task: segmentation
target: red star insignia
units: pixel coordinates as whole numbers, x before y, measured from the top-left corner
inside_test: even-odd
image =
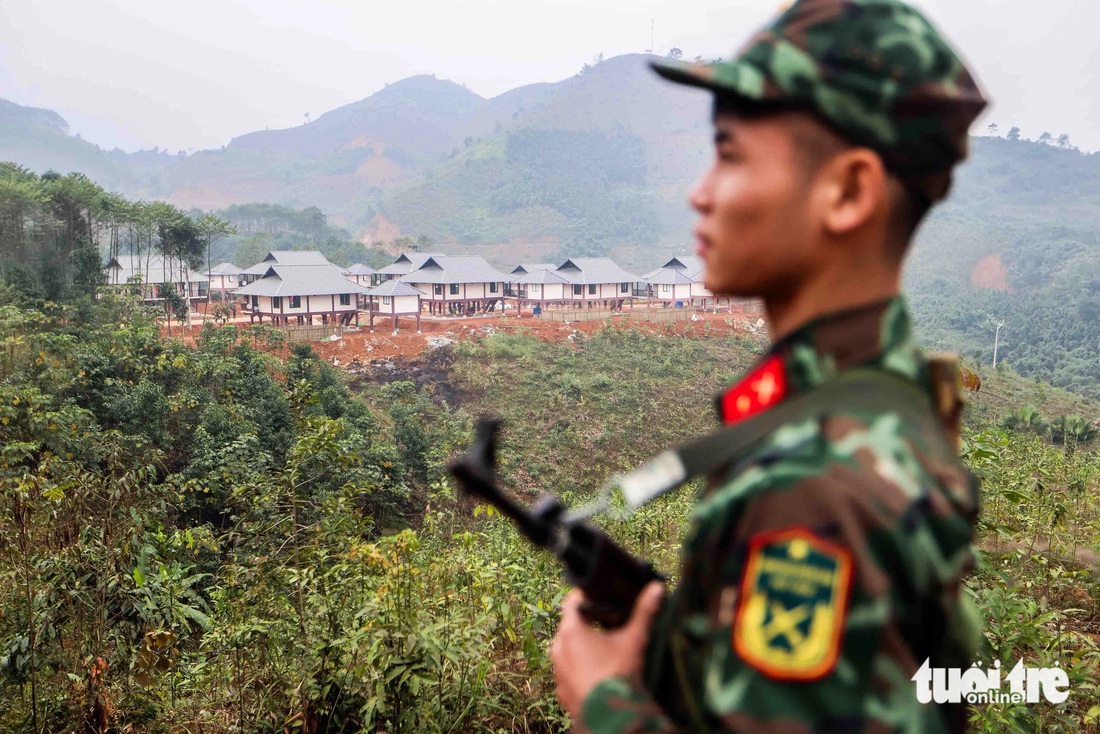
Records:
[[[744,377],[740,382],[729,389],[719,398],[719,410],[723,424],[730,425],[762,412],[783,399],[787,393],[787,385],[783,361],[778,355],[773,355]]]

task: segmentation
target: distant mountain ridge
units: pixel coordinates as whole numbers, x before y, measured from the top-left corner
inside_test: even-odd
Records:
[[[0,102],[0,160],[11,160],[37,170],[78,171],[131,197],[162,198],[181,206],[220,211],[234,204],[267,202],[300,208],[317,206],[364,242],[425,235],[451,254],[476,254],[507,261],[554,259],[562,255],[611,254],[628,268],[651,268],[662,256],[687,250],[693,216],[685,200],[691,184],[711,159],[709,96],[662,82],[648,70],[645,55],[611,58],[561,82],[524,86],[488,100],[451,81],[423,75],[393,83],[370,97],[328,112],[303,126],[240,135],[223,148],[182,157],[155,151],[106,151],[69,133],[67,123],[54,112]],[[1100,379],[1100,156],[1033,142],[972,137],[972,156],[959,170],[952,196],[922,227],[905,277],[920,332],[927,341],[991,362],[994,324],[1004,322],[998,355],[1023,372],[1095,395]]]
[[[53,111],[24,107],[0,99],[0,160],[12,160],[36,170],[78,171],[129,196],[165,199],[180,206],[213,210],[240,203],[268,202],[297,207],[317,206],[366,241],[406,234],[472,247],[515,242],[541,242],[585,249],[674,248],[687,237],[691,217],[683,198],[710,155],[709,96],[662,82],[647,68],[647,55],[629,55],[608,59],[560,82],[528,85],[487,100],[455,82],[424,74],[395,82],[364,99],[330,111],[302,126],[241,134],[221,150],[206,150],[184,157],[157,151],[107,151],[68,133],[68,123]],[[1084,222],[1087,228],[1099,228],[1100,158],[1042,145],[980,137],[939,220],[967,220],[975,212],[994,215],[998,223]],[[939,257],[929,264],[929,275],[955,261]]]
[[[32,127],[38,127],[65,135],[69,134],[69,125],[59,114],[52,110],[22,106],[0,98],[0,125],[23,124]]]
[[[0,118],[0,159],[11,159],[36,170],[79,170],[128,196],[165,199],[180,206],[216,209],[238,203],[265,201],[300,207],[318,205],[340,223],[362,233],[364,238],[430,231],[446,238],[441,222],[412,221],[402,205],[387,200],[450,173],[449,163],[467,151],[476,158],[488,150],[503,150],[508,136],[527,129],[601,133],[621,137],[624,132],[641,137],[646,149],[647,181],[680,183],[687,172],[695,170],[705,148],[706,100],[660,81],[646,68],[646,56],[631,55],[609,59],[561,82],[528,85],[486,100],[455,82],[424,75],[395,82],[367,98],[328,112],[306,124],[281,130],[258,131],[236,137],[221,150],[206,150],[184,157],[162,154],[109,152],[64,134],[64,120],[54,113],[56,126],[45,136],[33,118],[44,112],[7,104],[18,113]],[[483,239],[503,230],[528,238],[544,236],[545,225],[523,233],[525,217],[513,213],[507,226],[486,228],[465,238]],[[551,228],[549,237],[564,241],[569,235]]]

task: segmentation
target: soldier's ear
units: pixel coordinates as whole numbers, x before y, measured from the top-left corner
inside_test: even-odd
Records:
[[[889,211],[888,200],[887,175],[881,158],[871,149],[860,147],[852,147],[834,155],[822,166],[817,178],[816,186],[822,226],[827,233],[835,237],[845,237],[876,224],[883,224]]]

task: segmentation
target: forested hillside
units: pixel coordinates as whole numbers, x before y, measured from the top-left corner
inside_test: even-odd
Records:
[[[117,149],[109,151],[70,133],[68,124],[56,111],[19,106],[0,98],[0,161],[15,162],[41,174],[51,170],[67,173],[79,172],[106,187],[131,194],[153,195],[158,189],[161,174],[178,164],[180,158],[158,150],[127,153]]]
[[[380,265],[390,251],[421,241],[456,254],[481,254],[495,261],[609,254],[640,273],[656,267],[662,257],[687,249],[693,217],[685,201],[691,183],[709,157],[708,96],[663,83],[647,70],[645,56],[633,55],[604,60],[561,82],[526,86],[487,101],[455,83],[423,75],[396,82],[368,98],[291,129],[246,133],[224,148],[182,157],[155,152],[110,154],[66,133],[66,123],[54,113],[4,103],[0,108],[0,160],[11,158],[36,170],[82,171],[109,189],[219,214],[275,206],[325,225],[307,224],[276,232],[246,230],[216,243],[213,258],[248,265],[273,248],[317,247],[339,265],[363,259]],[[973,138],[973,154],[960,171],[952,197],[921,230],[906,280],[922,332],[933,343],[991,364],[996,323],[1003,323],[997,357],[1024,375],[1095,394],[1100,378],[1098,239],[1100,235],[1100,156],[1079,153],[1068,140],[1050,137],[1046,143],[996,137]],[[356,241],[388,245],[366,252]]]
[[[473,418],[487,412],[505,417],[502,477],[522,498],[550,488],[571,504],[586,501],[603,480],[713,423],[713,394],[751,364],[765,347],[760,337],[684,337],[674,330],[645,335],[621,323],[555,343],[513,332],[437,349],[416,363],[388,362],[345,376],[303,344],[288,348],[279,329],[207,323],[180,339],[161,329],[174,304],[142,306],[136,289],[102,284],[96,245],[198,262],[234,226],[254,234],[323,236],[328,225],[316,212],[252,206],[196,218],[163,202],[130,202],[78,176],[44,175],[5,165],[0,175],[0,732],[43,734],[72,731],[229,734],[233,732],[566,732],[569,725],[556,703],[546,650],[565,588],[556,564],[530,548],[503,519],[455,496],[445,469],[447,460],[470,443]],[[1065,668],[1072,688],[1066,704],[974,706],[970,715],[978,732],[1080,731],[1094,724],[1100,583],[1097,429],[1098,405],[1048,386],[987,370],[966,434],[965,458],[983,480],[980,569],[969,582],[1002,663]],[[680,536],[690,519],[690,488],[607,525],[609,533],[676,579]]]
[[[554,563],[529,548],[505,522],[456,499],[443,471],[446,458],[469,443],[472,416],[491,410],[508,418],[502,455],[504,480],[525,495],[547,488],[563,492],[568,502],[584,501],[607,473],[622,470],[711,421],[712,391],[751,362],[760,346],[748,341],[649,336],[617,329],[553,345],[528,336],[495,335],[484,342],[436,352],[422,365],[373,371],[352,385],[303,346],[287,351],[271,329],[206,326],[193,347],[162,336],[134,302],[110,298],[93,307],[28,309],[7,289],[0,289],[0,335],[6,345],[0,387],[0,731],[285,732],[565,732],[568,724],[555,702],[546,651],[564,586]],[[1100,465],[1085,444],[1055,445],[1029,431],[984,426],[968,431],[969,461],[983,477],[982,570],[971,583],[1002,661],[1064,667],[1072,684],[1068,705],[978,705],[972,713],[976,731],[1082,730],[1090,720],[1097,651],[1091,640],[1100,585],[1090,548],[1100,541],[1096,495]],[[678,539],[687,522],[692,493],[687,489],[607,528],[631,550],[652,559],[675,579]]]
[[[487,100],[452,82],[424,75],[397,81],[368,98],[327,113],[299,127],[242,134],[220,150],[201,151],[186,157],[159,155],[159,165],[150,167],[146,154],[109,154],[63,133],[64,121],[55,115],[49,136],[40,131],[43,112],[6,103],[13,114],[0,117],[0,160],[11,160],[36,170],[83,171],[132,197],[161,197],[182,208],[220,209],[233,204],[268,202],[300,208],[317,205],[342,226],[387,239],[424,233],[458,239],[459,234],[447,231],[448,210],[412,213],[399,202],[382,205],[387,196],[451,175],[448,160],[479,142],[525,130],[595,132],[617,139],[626,133],[643,141],[647,180],[658,182],[691,171],[705,147],[680,144],[686,131],[706,136],[705,100],[662,83],[646,69],[644,57],[632,54],[587,67],[584,73],[558,83],[529,85]],[[505,222],[471,229],[464,237],[480,243],[495,242],[501,232],[535,238],[540,225],[554,239],[565,241],[573,224],[560,220],[547,228],[536,215],[509,228],[507,212],[486,212],[485,216]],[[462,181],[455,186],[459,197],[479,196],[477,181]],[[591,166],[568,169],[576,184]],[[118,157],[117,170],[104,168],[104,161]],[[429,192],[410,193],[413,199],[429,197]],[[613,187],[604,193],[614,198],[619,192]],[[562,138],[546,138],[546,144],[557,144]]]
[[[941,346],[965,352],[978,360],[991,365],[997,323],[1002,323],[997,356],[1022,374],[1095,395],[1100,393],[1100,238],[1100,157],[1033,142],[975,138],[972,160],[963,168],[950,201],[926,223],[911,261],[907,279],[922,333]]]
[[[367,247],[353,237],[346,229],[332,225],[325,214],[315,206],[299,209],[271,204],[232,205],[215,213],[219,217],[233,226],[234,233],[220,240],[213,252],[212,262],[230,261],[243,268],[256,264],[272,250],[318,250],[335,265],[346,266],[359,262],[378,268],[393,261],[393,255],[377,246]],[[414,240],[405,236],[396,243],[396,249],[412,247]],[[418,245],[423,248],[431,244],[422,238]]]

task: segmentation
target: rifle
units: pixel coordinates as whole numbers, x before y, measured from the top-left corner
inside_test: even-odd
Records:
[[[583,591],[587,599],[580,609],[586,619],[607,629],[619,628],[628,620],[637,597],[650,581],[665,579],[650,563],[634,557],[598,528],[586,522],[568,519],[562,501],[554,494],[545,494],[530,508],[521,506],[506,496],[496,481],[496,446],[501,420],[481,418],[476,425],[476,437],[470,451],[449,464],[449,470],[465,493],[472,495],[493,506],[514,522],[518,530],[533,544],[554,554],[564,567],[567,582]]]

